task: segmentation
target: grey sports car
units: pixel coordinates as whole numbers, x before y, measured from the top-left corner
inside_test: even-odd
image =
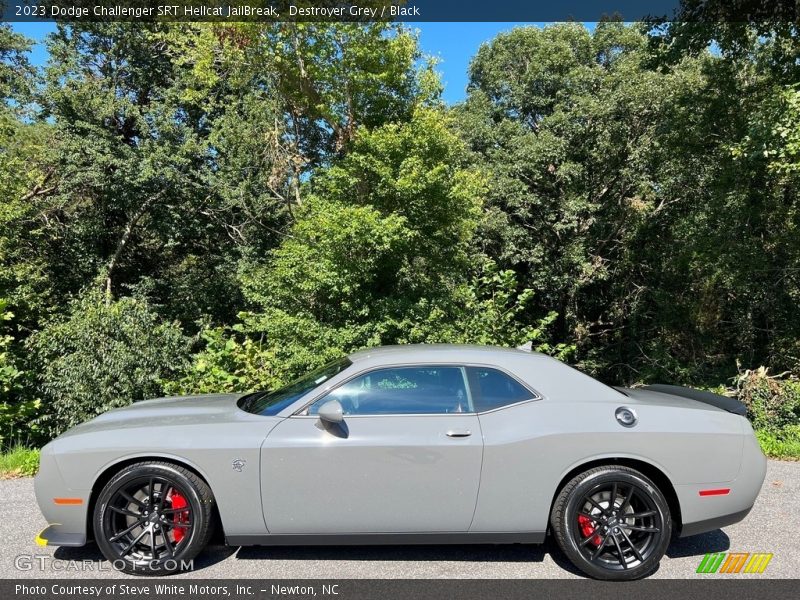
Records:
[[[476,346],[416,345],[363,350],[329,364],[276,391],[149,400],[107,412],[68,431],[44,447],[35,486],[39,506],[50,525],[38,536],[39,543],[81,547],[92,537],[115,567],[140,574],[166,574],[180,569],[205,547],[216,524],[229,545],[490,543],[541,543],[549,532],[578,569],[599,579],[633,579],[648,575],[658,566],[672,535],[689,536],[741,521],[752,507],[765,477],[766,463],[741,404],[730,398],[680,387],[611,388],[547,356],[527,351]]]

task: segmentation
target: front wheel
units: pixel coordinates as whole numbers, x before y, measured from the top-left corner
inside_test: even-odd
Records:
[[[593,578],[608,580],[630,580],[642,578],[655,571],[669,544],[672,530],[672,522],[668,505],[663,495],[653,482],[636,470],[619,466],[604,466],[591,469],[576,476],[563,487],[554,503],[551,515],[552,530],[559,546],[576,567]]]
[[[207,544],[212,532],[212,512],[214,500],[209,486],[194,473],[178,465],[162,462],[142,462],[125,467],[106,484],[97,500],[93,517],[94,534],[100,550],[115,568],[124,572],[145,575],[166,575],[186,568],[189,563]]]

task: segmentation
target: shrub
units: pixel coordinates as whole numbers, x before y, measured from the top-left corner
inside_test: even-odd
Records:
[[[0,329],[0,449],[7,447],[12,443],[21,441],[30,442],[30,431],[27,427],[28,422],[32,419],[39,405],[37,401],[25,398],[23,394],[23,383],[26,373],[20,368],[18,358],[12,350],[14,338]],[[7,302],[0,298],[0,325],[9,322],[15,315],[7,309]]]
[[[768,374],[768,369],[763,366],[755,370],[745,370],[738,375],[735,382],[738,398],[747,406],[748,416],[755,429],[775,431],[794,425],[800,425],[800,382],[790,379],[783,379]]]
[[[54,435],[110,409],[127,405],[134,401],[163,394],[163,381],[182,369],[187,357],[188,347],[187,340],[177,324],[161,322],[146,301],[140,298],[126,298],[106,304],[100,294],[89,293],[71,304],[66,318],[51,323],[31,338],[30,343],[39,372],[38,391],[41,396],[43,416],[39,421],[49,435]]]
[[[400,305],[371,320],[360,322],[354,317],[341,324],[326,323],[307,312],[299,311],[294,313],[271,306],[258,313],[240,313],[240,322],[232,328],[209,328],[200,333],[206,347],[194,356],[190,366],[181,379],[165,384],[170,393],[194,393],[272,389],[346,353],[360,348],[397,343],[474,343],[513,347],[530,342],[532,348],[567,359],[575,346],[548,343],[547,329],[555,317],[553,312],[529,327],[519,317],[526,308],[533,293],[527,289],[519,291],[514,271],[501,271],[488,262],[470,283],[461,284],[451,295],[440,294],[432,298],[423,298],[413,304]]]
[[[167,394],[194,394],[251,391],[273,387],[282,381],[275,372],[274,354],[255,340],[239,336],[232,329],[217,327],[207,327],[200,332],[200,338],[205,344],[202,350],[194,354],[181,378],[163,383]]]
[[[760,430],[755,433],[763,450],[766,455],[771,457],[789,459],[800,459],[800,425],[791,425],[779,430]]]
[[[19,470],[21,475],[26,476],[34,476],[38,471],[39,467],[40,453],[38,449],[26,449],[20,461]]]
[[[167,390],[172,393],[240,392],[276,388],[323,364],[341,356],[345,352],[361,347],[379,345],[379,338],[370,336],[372,325],[335,327],[324,325],[312,318],[291,315],[281,310],[273,309],[258,314],[240,313],[241,322],[230,328],[215,328],[204,330],[200,336],[205,342],[205,348],[193,356],[191,364],[180,379],[166,384]],[[374,329],[381,328],[379,322]]]
[[[405,325],[401,341],[407,342],[475,344],[514,347],[529,345],[534,350],[553,355],[562,360],[567,360],[575,350],[575,345],[560,343],[551,343],[548,330],[558,314],[553,311],[529,325],[530,318],[524,318],[534,294],[530,287],[520,290],[516,275],[513,270],[499,270],[494,262],[485,260],[481,266],[481,271],[473,276],[469,283],[461,285],[450,297],[438,298],[434,304],[417,306],[416,314]]]

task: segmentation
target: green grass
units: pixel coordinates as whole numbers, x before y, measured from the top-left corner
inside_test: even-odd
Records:
[[[34,475],[38,469],[39,463],[39,450],[28,448],[21,446],[16,446],[0,454],[0,479],[30,476]]]
[[[791,425],[779,430],[762,430],[756,431],[756,435],[765,454],[770,457],[791,460],[800,460],[800,425]]]

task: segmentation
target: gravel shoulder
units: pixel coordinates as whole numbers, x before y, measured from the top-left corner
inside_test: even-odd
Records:
[[[552,541],[540,546],[433,546],[242,548],[211,546],[195,560],[195,570],[178,576],[188,578],[486,578],[580,578]],[[677,578],[718,577],[694,573],[701,559],[707,552],[771,552],[774,556],[763,575],[735,575],[739,577],[796,578],[800,555],[797,535],[800,530],[800,514],[797,510],[800,493],[800,462],[770,461],[762,493],[746,521],[707,534],[674,540],[653,578]],[[130,578],[124,574],[112,570],[94,545],[76,549],[41,547],[34,543],[35,536],[46,525],[35,502],[32,479],[0,480],[0,494],[4,514],[0,524],[3,542],[0,546],[0,578]]]

